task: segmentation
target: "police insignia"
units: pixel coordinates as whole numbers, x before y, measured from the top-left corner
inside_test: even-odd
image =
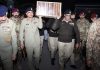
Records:
[[[68,23],[73,26],[74,26],[74,23]]]

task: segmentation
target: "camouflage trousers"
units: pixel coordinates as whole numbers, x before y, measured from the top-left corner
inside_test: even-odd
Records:
[[[92,69],[93,70],[100,70],[100,35],[98,35],[98,37],[97,35],[95,39],[94,39],[92,51],[92,57],[91,55],[92,59],[92,67],[91,65]]]
[[[85,40],[81,40],[80,43],[80,57],[82,60],[86,59],[86,41]]]

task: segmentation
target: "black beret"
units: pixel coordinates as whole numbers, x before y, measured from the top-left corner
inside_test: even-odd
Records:
[[[67,10],[63,13],[66,14],[71,14],[71,10]]]
[[[26,13],[29,11],[33,11],[34,13],[34,11],[32,7],[28,7],[25,12]]]

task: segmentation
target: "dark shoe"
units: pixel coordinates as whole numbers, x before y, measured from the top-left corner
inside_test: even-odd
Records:
[[[65,69],[63,65],[62,67],[61,65],[60,70],[64,70]]]
[[[52,58],[51,60],[51,64],[54,65],[55,65],[55,58]]]
[[[35,70],[39,70],[39,68],[35,67]]]
[[[70,65],[71,68],[77,69],[76,65]]]

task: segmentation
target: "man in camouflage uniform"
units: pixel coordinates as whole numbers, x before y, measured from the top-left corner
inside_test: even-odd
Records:
[[[22,20],[19,14],[20,14],[19,9],[17,8],[13,8],[12,11],[12,17],[9,18],[15,23],[16,27],[17,40],[18,49],[17,56],[17,62],[18,68],[21,68],[20,63],[21,58],[22,60],[23,55],[22,55],[23,53],[25,57],[25,53],[24,50],[21,50],[20,46],[19,42],[20,44],[19,39],[19,32],[21,21]],[[16,64],[16,61],[15,62]]]
[[[86,49],[87,61],[88,66],[90,66],[92,67],[93,70],[100,70],[100,18],[96,20],[91,26],[88,34],[87,43]],[[91,65],[92,65],[93,66],[91,66]]]
[[[11,20],[7,18],[7,8],[4,6],[0,6],[0,34],[1,32],[0,37],[0,57],[3,64],[3,66],[4,70],[13,70],[13,64],[14,63],[11,61],[16,59],[17,47],[17,38],[15,28],[16,27],[15,23]]]
[[[10,19],[14,21],[16,24],[16,32],[19,32],[20,25],[21,21],[21,19],[19,15],[20,13],[19,14],[19,9],[17,8],[13,8],[12,11],[12,17]]]
[[[25,13],[26,13],[27,18],[23,19],[20,27],[20,33],[19,34],[21,45],[22,50],[24,47],[24,43],[25,41],[25,46],[27,54],[28,62],[28,63],[30,70],[33,70],[34,66],[33,68],[33,56],[35,60],[34,64],[36,69],[38,70],[39,68],[39,64],[41,53],[40,40],[39,29],[37,28],[41,28],[40,29],[43,27],[42,20],[42,19],[39,15],[39,19],[38,17],[33,17],[34,14],[33,9],[34,8],[31,7],[27,8]]]
[[[10,19],[16,24],[16,28],[17,40],[18,48],[19,46],[19,32],[21,21],[21,17],[19,15],[19,9],[17,8],[13,8],[12,11],[12,17]]]
[[[14,20],[14,22],[16,25],[16,32],[18,36],[19,33],[20,26],[21,22],[21,19],[19,15],[19,10],[17,8],[13,8],[12,11],[12,17],[10,18],[13,22]]]
[[[79,15],[80,19],[78,19],[76,23],[77,23],[78,28],[80,32],[80,43],[81,47],[80,50],[81,48],[80,53],[81,59],[84,60],[86,56],[85,53],[86,55],[86,44],[87,36],[90,25],[89,21],[85,18],[85,14],[82,10],[82,13],[81,11]]]

